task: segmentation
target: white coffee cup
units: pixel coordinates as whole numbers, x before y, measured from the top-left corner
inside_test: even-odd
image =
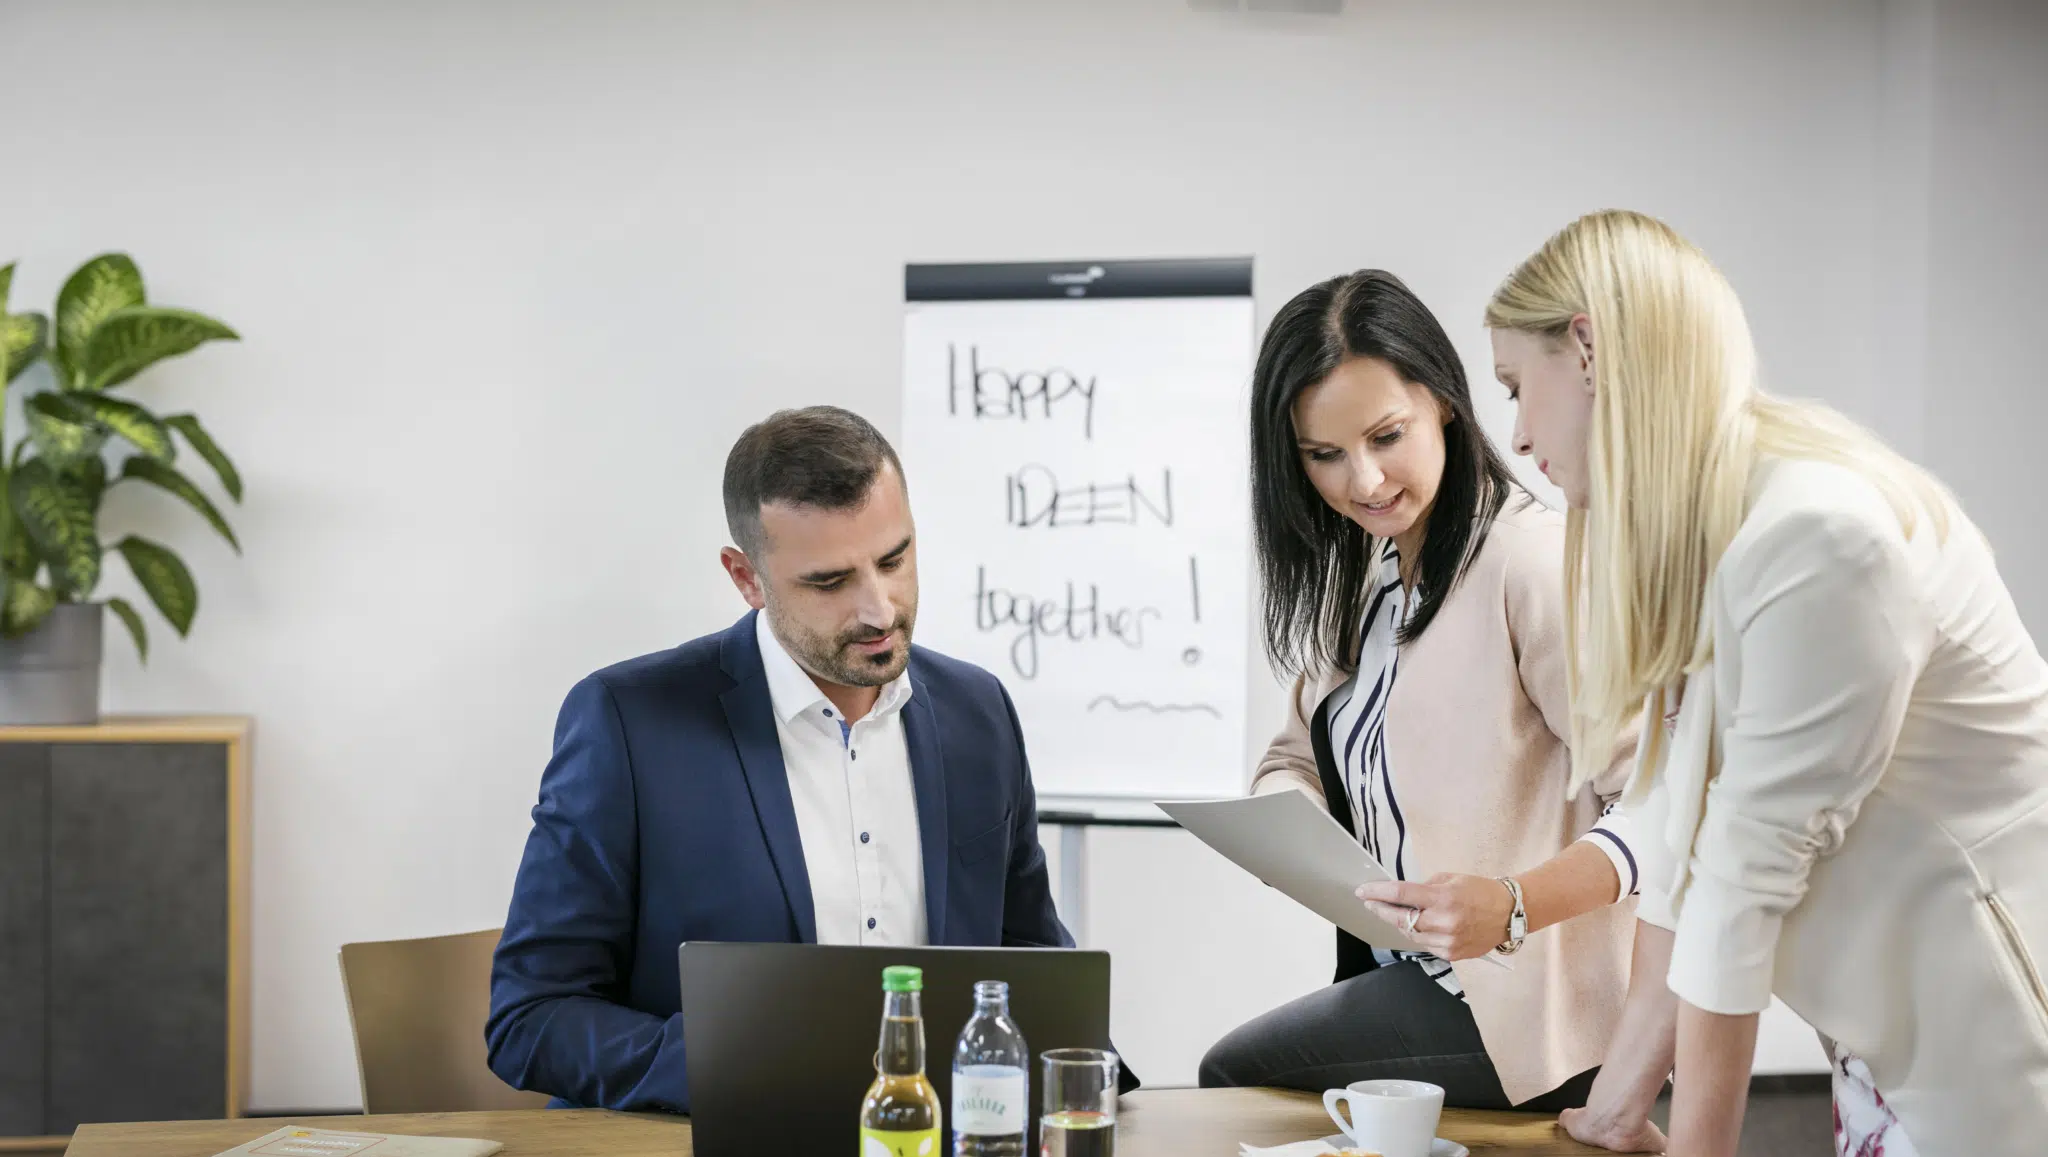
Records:
[[[1442,1087],[1422,1082],[1403,1080],[1367,1080],[1324,1092],[1324,1107],[1344,1135],[1363,1148],[1380,1152],[1385,1157],[1429,1157],[1436,1134],[1445,1095]],[[1349,1121],[1337,1108],[1341,1102],[1348,1109]]]

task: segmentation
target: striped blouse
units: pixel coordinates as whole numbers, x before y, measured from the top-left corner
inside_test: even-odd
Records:
[[[1362,622],[1359,659],[1353,677],[1331,694],[1332,709],[1328,713],[1331,751],[1337,760],[1353,814],[1354,827],[1366,849],[1397,879],[1406,880],[1412,852],[1386,753],[1384,728],[1387,703],[1397,671],[1399,655],[1398,632],[1412,608],[1412,596],[1401,584],[1398,551],[1386,542],[1378,572],[1378,583]],[[1630,844],[1633,836],[1628,817],[1611,805],[1582,839],[1593,841],[1613,862],[1625,896],[1636,893],[1639,877]],[[1430,953],[1389,950],[1374,946],[1375,961],[1382,967],[1413,959],[1448,992],[1463,998],[1463,989],[1450,963]]]

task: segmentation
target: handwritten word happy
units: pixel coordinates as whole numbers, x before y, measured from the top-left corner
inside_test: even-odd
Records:
[[[1082,379],[1070,371],[1059,368],[1011,373],[998,367],[981,365],[977,346],[968,346],[964,377],[957,348],[948,343],[948,414],[958,417],[964,410],[977,420],[1051,420],[1057,415],[1079,413],[1084,439],[1092,439],[1096,378]]]

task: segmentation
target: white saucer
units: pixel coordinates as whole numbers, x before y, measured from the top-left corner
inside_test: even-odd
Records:
[[[1467,1147],[1439,1136],[1433,1140],[1429,1157],[1470,1157],[1470,1152]],[[1335,1149],[1342,1149],[1348,1147],[1357,1147],[1356,1142],[1341,1134],[1322,1139],[1324,1143]]]

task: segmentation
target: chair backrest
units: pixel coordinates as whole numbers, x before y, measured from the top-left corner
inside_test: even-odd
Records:
[[[378,1114],[530,1108],[547,1104],[547,1095],[513,1090],[488,1069],[484,1030],[488,1010],[491,963],[501,928],[464,934],[407,940],[346,944],[340,951],[340,968],[354,1035],[365,1113]]]

